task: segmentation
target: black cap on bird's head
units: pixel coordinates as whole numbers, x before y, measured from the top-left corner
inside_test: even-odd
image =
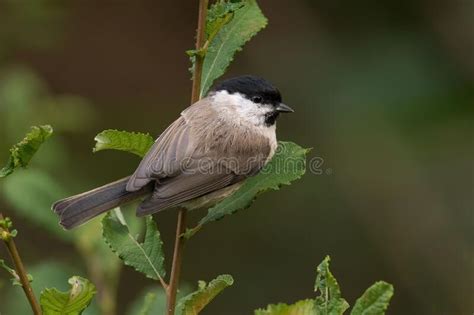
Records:
[[[246,98],[257,104],[263,104],[274,105],[276,112],[293,112],[293,109],[282,103],[281,95],[278,89],[265,79],[255,76],[249,75],[245,75],[225,80],[221,82],[214,87],[213,92],[226,91],[230,94],[238,93],[242,95]]]

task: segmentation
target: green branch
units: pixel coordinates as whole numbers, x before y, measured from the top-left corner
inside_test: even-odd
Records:
[[[4,218],[0,212],[0,237],[4,242],[7,248],[12,260],[14,264],[15,270],[20,282],[24,292],[32,308],[33,314],[38,315],[43,314],[36,298],[33,290],[30,284],[30,279],[26,270],[23,263],[20,255],[13,239],[16,235],[16,230],[10,230],[12,226],[11,220],[8,218]]]
[[[167,289],[167,315],[174,315],[175,313],[177,291],[178,289],[182,262],[182,258],[185,242],[183,235],[186,229],[186,221],[187,211],[184,207],[178,210],[178,213],[174,251],[169,285]],[[200,0],[199,3],[198,24],[195,49],[199,52],[205,44],[206,38],[206,25],[208,6],[209,0]],[[203,54],[197,54],[195,57],[194,71],[191,98],[191,105],[200,99],[200,93],[201,81],[204,58]]]

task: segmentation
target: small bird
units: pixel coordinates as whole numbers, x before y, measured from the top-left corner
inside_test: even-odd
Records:
[[[246,75],[226,80],[217,85],[208,95],[183,111],[178,119],[173,122],[158,138],[143,159],[134,173],[128,177],[84,193],[61,200],[53,204],[52,209],[60,216],[60,224],[66,229],[71,229],[111,209],[134,200],[145,198],[139,205],[136,214],[142,216],[155,213],[168,208],[180,205],[194,199],[226,188],[256,174],[273,156],[277,147],[276,130],[276,121],[280,113],[294,112],[291,108],[283,103],[280,93],[270,82],[256,76]]]

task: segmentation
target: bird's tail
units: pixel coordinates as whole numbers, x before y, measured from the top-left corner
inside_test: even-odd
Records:
[[[150,185],[144,187],[140,190],[133,192],[128,192],[126,188],[129,177],[122,179],[114,182],[84,193],[61,200],[53,204],[52,208],[55,213],[59,215],[60,219],[60,224],[66,229],[71,229],[109,210],[126,203],[140,198],[148,194],[152,191],[152,186]]]

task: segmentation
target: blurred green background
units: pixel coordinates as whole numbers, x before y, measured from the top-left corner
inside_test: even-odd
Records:
[[[474,1],[387,0],[383,1],[305,1],[259,0],[270,24],[239,53],[226,76],[252,73],[267,78],[280,88],[285,102],[297,110],[295,114],[282,117],[278,125],[278,138],[314,148],[309,158],[324,161],[318,172],[309,172],[302,180],[277,192],[262,195],[251,208],[206,227],[187,244],[183,269],[183,282],[194,286],[197,280],[209,280],[222,273],[231,273],[237,281],[208,307],[202,314],[227,315],[251,314],[253,309],[277,302],[290,302],[312,296],[315,267],[327,253],[332,257],[332,269],[341,284],[344,296],[352,303],[374,281],[384,279],[394,285],[396,292],[388,314],[471,314],[474,310],[474,86]],[[20,232],[17,242],[39,289],[47,285],[67,289],[67,278],[74,273],[90,277],[99,287],[102,313],[123,315],[144,288],[159,285],[126,267],[122,270],[113,255],[102,245],[98,221],[74,233],[62,232],[48,206],[56,199],[129,175],[140,161],[135,156],[114,152],[91,153],[95,134],[109,128],[149,132],[156,136],[189,104],[191,83],[185,51],[193,46],[197,12],[196,1],[160,1],[90,0],[48,1],[0,0],[0,161],[6,161],[9,147],[20,139],[30,125],[51,123],[57,132],[35,158],[30,168],[0,182],[0,210],[13,218]],[[10,288],[7,274],[0,271],[0,313],[7,315],[28,314],[20,288]],[[170,258],[176,214],[169,210],[156,217]],[[106,306],[117,293],[119,305]],[[97,305],[86,314],[98,314]],[[0,245],[0,258],[7,255]],[[100,290],[107,285],[113,290]]]

